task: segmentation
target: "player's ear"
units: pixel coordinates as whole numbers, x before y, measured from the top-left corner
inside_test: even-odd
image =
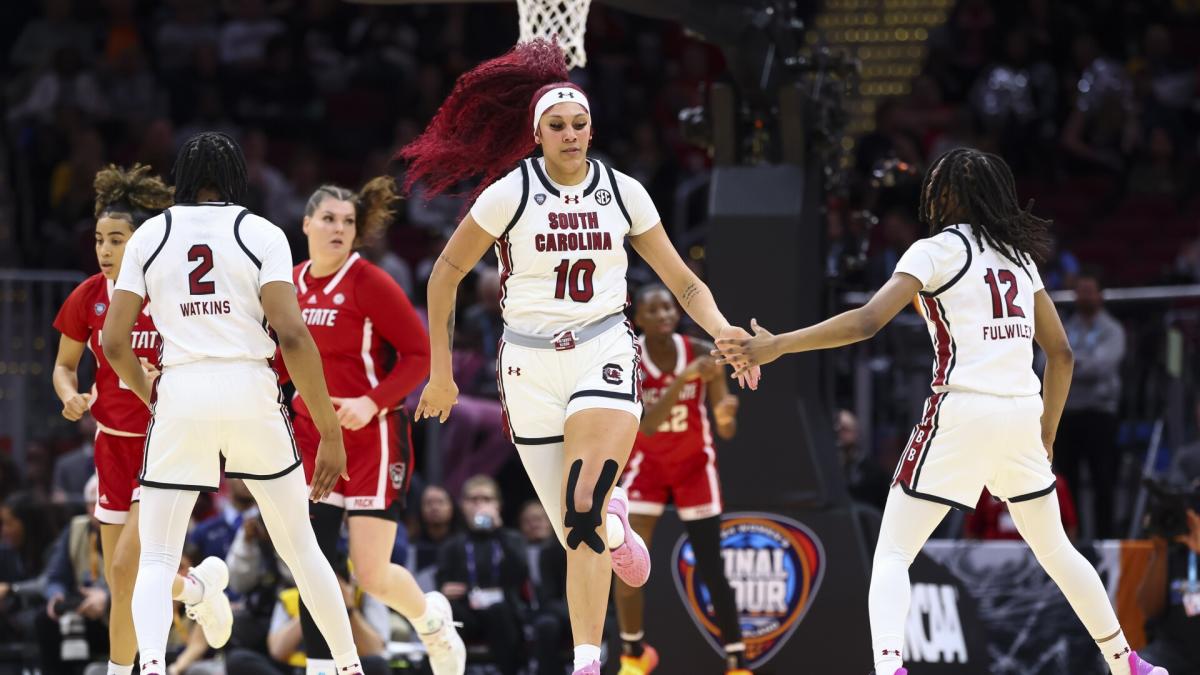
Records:
[[[311,216],[304,216],[302,223],[302,232],[307,236],[309,233],[311,218]]]

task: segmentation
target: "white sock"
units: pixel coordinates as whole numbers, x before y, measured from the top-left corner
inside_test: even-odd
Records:
[[[204,588],[203,583],[189,574],[188,576],[182,577],[182,590],[174,599],[182,602],[186,604],[196,604],[202,601],[204,596]]]
[[[1098,642],[1098,646],[1104,656],[1112,675],[1131,675],[1131,669],[1129,665],[1129,658],[1131,650],[1123,632],[1119,629],[1114,636],[1102,642]]]
[[[420,616],[410,619],[410,621],[419,634],[423,634],[427,635],[437,631],[443,626],[443,618],[436,610],[435,612],[427,601],[425,612]]]
[[[336,675],[336,665],[334,659],[313,659],[311,658],[306,660],[306,666],[305,671],[306,675]]]
[[[574,646],[574,670],[581,670],[600,660],[601,650],[599,646],[583,644]]]
[[[611,514],[607,514],[606,523],[607,537],[607,545],[610,550],[620,547],[625,542],[625,533],[623,525],[620,519],[615,515]]]
[[[107,667],[107,675],[132,675],[133,665],[119,665],[109,660]]]
[[[139,649],[139,657],[141,665],[141,675],[165,675],[167,666],[164,650],[154,649]]]

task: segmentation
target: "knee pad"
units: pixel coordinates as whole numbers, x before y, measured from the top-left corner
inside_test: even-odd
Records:
[[[566,542],[568,547],[574,550],[583,542],[596,553],[601,555],[606,549],[606,541],[596,532],[602,521],[606,508],[604,497],[615,482],[618,466],[617,462],[611,459],[605,461],[593,490],[593,497],[591,507],[587,512],[581,513],[576,510],[574,497],[583,465],[583,459],[578,459],[572,464],[568,477],[566,492],[566,512],[563,520],[566,531]]]

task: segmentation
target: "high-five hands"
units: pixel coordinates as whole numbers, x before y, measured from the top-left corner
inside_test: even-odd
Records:
[[[711,354],[717,358],[717,363],[731,365],[735,371],[733,376],[743,383],[747,378],[752,378],[751,389],[756,389],[760,373],[760,367],[777,359],[782,355],[782,351],[774,334],[759,325],[756,320],[752,318],[751,325],[753,336],[738,327],[741,335],[723,334],[716,339],[716,348]]]
[[[743,345],[754,339],[748,332],[738,326],[728,326],[719,333],[716,340],[717,349],[713,350],[712,354],[716,359],[717,364],[730,364],[734,366],[735,370],[733,377],[738,380],[740,387],[744,389],[748,386],[752,391],[757,389],[761,376],[760,363],[749,363],[741,365],[736,361],[730,359],[731,354],[726,354],[726,346],[730,347]],[[752,320],[752,327],[758,330],[757,324]]]

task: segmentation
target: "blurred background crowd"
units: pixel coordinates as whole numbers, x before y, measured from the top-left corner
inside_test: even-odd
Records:
[[[930,0],[946,16],[926,36],[924,58],[900,91],[871,97],[864,133],[845,140],[849,154],[824,200],[830,297],[834,307],[882,284],[907,246],[927,233],[916,217],[917,187],[927,162],[948,149],[969,145],[1002,155],[1012,164],[1022,198],[1056,222],[1057,250],[1041,271],[1049,290],[1067,290],[1062,307],[1076,359],[1076,377],[1059,441],[1060,498],[1070,531],[1085,538],[1123,537],[1132,532],[1136,483],[1157,423],[1170,406],[1185,426],[1152,461],[1188,484],[1200,477],[1196,439],[1200,423],[1193,361],[1198,323],[1196,298],[1107,303],[1105,288],[1200,283],[1200,3],[1186,0]],[[252,191],[246,205],[287,231],[296,261],[308,258],[300,228],[305,200],[326,181],[356,187],[373,176],[403,170],[390,164],[392,152],[420,132],[459,74],[517,40],[516,8],[508,3],[351,6],[338,0],[43,0],[0,7],[0,99],[4,100],[0,158],[0,268],[95,272],[92,176],[106,164],[143,162],[167,176],[180,143],[197,130],[221,129],[238,138],[245,150]],[[416,425],[417,477],[393,559],[408,564],[427,588],[441,588],[463,609],[476,658],[510,674],[531,661],[558,674],[567,638],[559,554],[501,423],[494,373],[495,345],[502,327],[494,263],[481,265],[462,288],[455,344],[455,373],[463,401],[447,426]],[[0,662],[17,663],[39,644],[44,673],[68,672],[61,659],[80,665],[103,651],[105,604],[94,525],[87,520],[93,423],[66,426],[51,405],[27,413],[38,422],[21,444],[0,433]],[[574,72],[593,100],[597,155],[644,183],[688,260],[702,273],[707,152],[687,141],[677,113],[704,100],[703,87],[725,70],[720,52],[686,35],[679,25],[625,15],[596,2],[587,26],[588,67]],[[927,390],[930,349],[921,317],[911,312],[872,343],[833,356],[838,450],[855,498],[881,506],[894,463]],[[219,496],[199,502],[186,558],[226,557],[241,611],[225,664],[242,657],[285,673],[299,651],[294,592],[286,569],[276,561],[248,493],[233,480]],[[364,254],[391,274],[419,307],[434,259],[465,206],[456,198],[407,201],[385,239],[365,242]],[[364,609],[360,653],[403,657],[387,645],[407,635],[403,621],[355,590],[345,569],[347,603]],[[1011,520],[985,496],[975,516],[947,520],[942,536],[1012,539]],[[181,616],[174,644],[188,656],[175,672],[207,672],[203,644]],[[484,569],[464,564],[464,543],[483,539],[498,552]],[[470,590],[482,586],[501,588],[510,602],[471,610]],[[55,339],[47,321],[27,347],[44,362]],[[47,371],[43,391],[23,393],[31,401],[54,400]],[[633,266],[633,285],[650,280],[648,270]]]

